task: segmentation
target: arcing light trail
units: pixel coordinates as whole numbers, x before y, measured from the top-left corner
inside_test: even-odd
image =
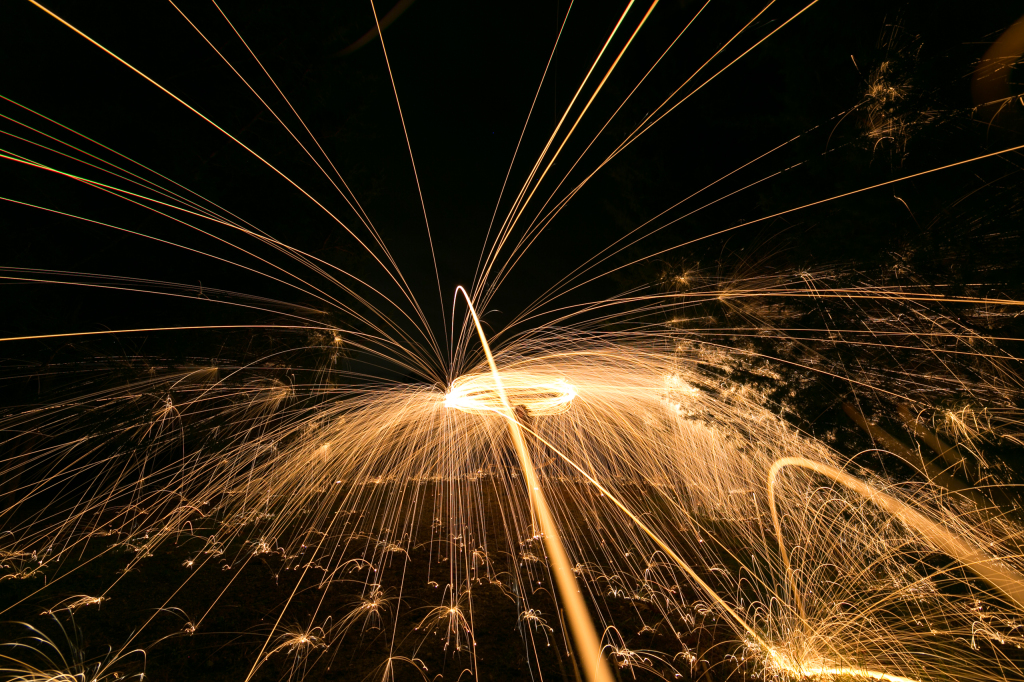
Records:
[[[531,504],[531,516],[535,516],[544,542],[561,600],[564,604],[582,670],[588,682],[611,682],[615,679],[602,656],[601,640],[596,631],[572,571],[572,565],[560,537],[559,531],[538,478],[524,438],[522,427],[509,400],[509,396],[480,322],[466,291],[459,288],[464,297],[484,351],[494,384],[494,390],[500,401],[503,414],[508,420],[512,441],[520,463]],[[539,414],[550,414],[552,400],[531,396],[530,392],[543,396],[546,386],[529,380],[518,385],[528,391],[524,407],[528,412],[532,407]],[[554,405],[569,407],[574,391],[569,387],[555,393]],[[450,391],[446,395],[445,404],[464,410],[480,401],[452,400]]]
[[[433,481],[450,481],[459,491],[440,509],[439,518],[456,518],[456,536],[481,538],[485,530],[458,508],[475,496],[471,473],[482,469],[504,492],[499,503],[519,539],[541,536],[561,595],[576,595],[576,581],[598,578],[573,567],[601,566],[599,575],[639,581],[674,610],[684,608],[679,596],[660,587],[668,577],[651,557],[663,551],[726,619],[751,638],[751,645],[770,668],[801,675],[844,674],[884,680],[925,679],[924,675],[896,674],[890,666],[857,663],[866,648],[881,662],[893,650],[935,637],[895,620],[904,607],[940,614],[945,627],[969,628],[976,597],[940,589],[889,595],[874,605],[873,590],[889,590],[888,570],[872,579],[870,566],[884,567],[911,581],[970,581],[945,571],[933,576],[925,566],[916,578],[906,576],[903,555],[917,552],[914,524],[906,531],[891,527],[879,537],[877,523],[862,527],[883,495],[870,485],[840,474],[851,495],[796,476],[776,477],[781,466],[801,466],[835,477],[839,471],[829,451],[789,430],[751,397],[727,396],[668,352],[606,343],[593,347],[569,338],[564,345],[495,355],[484,366],[461,377],[445,392],[417,387],[385,389],[331,405],[312,432],[306,419],[246,442],[232,456],[237,462],[220,474],[221,456],[192,462],[187,479],[176,486],[177,466],[154,474],[136,504],[159,504],[165,487],[181,490],[185,499],[198,501],[234,490],[217,508],[196,516],[196,504],[171,505],[150,530],[142,546],[154,549],[214,513],[224,519],[211,550],[244,541],[252,547],[231,563],[281,544],[285,555],[300,557],[299,544],[322,548],[320,562],[341,569],[349,555],[329,549],[335,537],[346,547],[370,535],[368,560],[379,568],[374,580],[385,580],[382,549],[400,542],[414,499],[396,503],[408,485],[426,492]],[[847,633],[833,634],[827,608],[834,598],[859,605],[873,615],[870,638],[858,641]],[[595,551],[592,534],[572,519],[588,508],[606,527],[597,537],[615,538],[626,547]],[[766,516],[775,504],[785,510],[785,523],[775,518],[777,537],[804,554],[796,561],[764,540]],[[376,509],[380,512],[339,536],[332,531],[335,508]],[[706,568],[718,550],[744,562],[751,575],[736,581]],[[991,544],[982,521],[969,512],[961,520],[946,518],[942,522],[960,530],[969,528],[981,544]],[[576,473],[548,464],[537,471],[530,451],[545,446]],[[588,636],[586,617],[572,628],[581,656],[600,639]],[[294,536],[290,519],[301,507],[311,507],[309,530]],[[930,515],[945,513],[924,489],[909,498]],[[823,582],[805,573],[825,565],[846,577]],[[643,497],[663,498],[668,504],[645,521],[632,509],[659,510]],[[973,555],[958,552],[967,569],[990,579]],[[455,584],[467,584],[470,568],[457,566],[452,558]],[[814,529],[842,523],[841,539]],[[534,425],[525,426],[510,397],[519,403]],[[519,464],[511,466],[506,455],[510,437]],[[565,558],[558,560],[556,541],[565,536]],[[725,597],[740,590],[745,607]],[[321,492],[335,488],[340,499]]]
[[[2,416],[6,451],[0,470],[7,507],[0,510],[0,580],[47,578],[30,598],[47,599],[103,558],[129,553],[128,565],[100,595],[53,599],[49,613],[104,604],[130,575],[180,546],[182,579],[128,640],[135,646],[173,615],[185,623],[158,640],[209,635],[224,598],[251,566],[267,567],[286,598],[264,605],[247,680],[284,658],[293,679],[372,632],[381,640],[358,651],[386,681],[401,663],[428,679],[426,659],[479,678],[478,643],[482,600],[512,608],[531,674],[554,661],[591,682],[611,682],[613,667],[665,677],[701,675],[702,655],[728,641],[731,672],[770,678],[854,677],[902,682],[952,678],[982,682],[1024,679],[1017,650],[1024,645],[1024,562],[1021,529],[1008,514],[930,480],[899,481],[857,466],[852,457],[788,425],[766,394],[730,376],[735,358],[753,350],[720,348],[718,356],[662,320],[713,300],[727,306],[768,299],[853,301],[905,307],[990,301],[874,287],[752,286],[734,281],[690,294],[638,292],[551,309],[550,302],[582,285],[609,257],[674,223],[645,223],[569,272],[513,322],[529,328],[485,334],[479,315],[524,252],[583,183],[545,214],[550,197],[524,229],[527,209],[578,125],[659,5],[632,19],[628,2],[515,197],[493,240],[487,239],[472,286],[456,291],[469,310],[446,358],[396,260],[306,123],[275,87],[315,145],[303,145],[263,97],[257,97],[350,207],[370,236],[363,239],[267,158],[56,14],[30,1],[210,124],[302,193],[357,242],[398,295],[290,246],[197,195],[197,201],[132,171],[102,160],[105,153],[71,147],[89,161],[47,147],[66,163],[109,164],[131,192],[5,150],[2,158],[127,200],[233,251],[237,262],[170,240],[158,244],[245,269],[344,315],[344,325],[326,324],[269,298],[253,309],[308,324],[158,326],[3,338],[9,343],[164,331],[250,329],[293,331],[316,363],[281,368],[281,349],[238,367],[186,367]],[[771,1],[660,103],[599,165],[596,171],[686,100],[816,4],[804,5],[666,110],[673,98],[775,4]],[[187,285],[77,273],[5,268],[21,283],[82,285],[181,296]],[[189,590],[219,571],[230,577],[191,619],[178,605]],[[903,399],[899,388],[846,375],[850,385]],[[241,240],[248,239],[310,272],[301,277]],[[863,191],[995,156],[986,154],[857,190]],[[955,350],[991,368],[1017,358]],[[237,76],[243,78],[193,21],[175,8]],[[923,441],[946,450],[927,426],[913,422]],[[764,327],[757,332],[803,342],[792,330]],[[598,84],[589,84],[606,53],[615,57]],[[359,368],[338,369],[343,351],[359,355]],[[170,216],[178,212],[213,225],[205,230]],[[909,379],[937,382],[935,375],[907,370]],[[396,371],[416,373],[416,382],[389,379]],[[913,338],[936,356],[922,331]],[[812,371],[843,378],[822,365]],[[544,658],[553,640],[557,659]]]
[[[855,666],[830,666],[808,665],[805,657],[793,658],[773,648],[671,548],[606,488],[551,443],[520,422],[521,416],[514,410],[501,372],[495,363],[484,333],[467,295],[463,291],[490,368],[490,385],[480,376],[459,377],[445,395],[444,406],[475,414],[496,413],[508,420],[515,448],[518,453],[533,504],[543,517],[544,539],[552,558],[552,569],[559,581],[560,595],[577,596],[576,584],[524,440],[525,432],[547,446],[599,490],[654,542],[740,627],[753,637],[779,669],[802,676],[845,675],[898,682],[915,682],[910,678]],[[795,584],[776,505],[777,475],[783,467],[802,467],[832,479],[904,522],[938,548],[981,576],[1014,602],[1018,608],[1024,609],[1024,574],[1000,567],[1001,560],[987,555],[899,500],[829,464],[802,457],[785,457],[774,462],[768,472],[767,498],[781,559],[792,588],[792,599],[805,623],[806,617],[799,591]],[[568,380],[516,374],[513,380],[516,402],[528,416],[548,416],[569,411],[577,392]],[[583,604],[569,602],[570,618],[579,651],[592,649],[598,644]],[[604,669],[593,675],[594,662],[584,656],[587,680],[610,679]]]

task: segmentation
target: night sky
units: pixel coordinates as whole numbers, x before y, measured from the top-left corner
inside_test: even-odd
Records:
[[[665,215],[669,220],[763,178],[778,174],[688,217],[608,262],[608,268],[640,259],[640,264],[599,280],[562,302],[598,300],[653,281],[665,270],[731,258],[771,260],[771,267],[798,268],[842,262],[882,268],[896,251],[933,246],[922,267],[937,280],[976,278],[998,260],[994,281],[1020,276],[1001,248],[970,258],[964,249],[948,250],[965,236],[958,230],[984,213],[1007,224],[1016,216],[1012,158],[981,163],[790,214],[645,260],[674,245],[797,206],[1019,143],[1020,117],[1009,111],[991,126],[971,109],[970,77],[986,47],[1017,15],[1008,2],[980,7],[960,2],[819,2],[721,74],[595,175],[525,255],[490,306],[488,323],[498,329],[571,268],[689,194],[788,140],[798,139]],[[506,174],[566,7],[566,2],[436,3],[421,0],[408,6],[384,32],[432,231],[446,316],[457,284],[470,284]],[[394,294],[379,268],[337,223],[225,135],[26,1],[5,5],[0,93],[164,174],[273,236]],[[380,41],[347,51],[375,24],[369,3],[226,3],[221,6],[311,129],[381,233],[440,336],[441,312],[424,220]],[[186,299],[23,282],[4,284],[2,331],[5,336],[157,326],[275,323],[281,319],[201,301],[199,285],[307,305],[304,296],[214,260],[133,236],[4,202],[0,207],[4,265],[159,280],[197,287]],[[354,214],[276,121],[169,3],[53,3],[48,7],[187,102],[282,170],[366,240]],[[574,5],[497,212],[500,220],[620,13],[623,2]],[[568,179],[573,185],[689,75],[763,8],[755,3],[732,2],[709,6],[616,117]],[[101,191],[5,160],[0,168],[5,197],[80,215],[228,258],[237,251]],[[560,177],[701,4],[675,1],[660,3],[595,102],[549,175]],[[179,6],[295,130],[300,126],[210,2]],[[72,135],[4,101],[3,149],[102,181],[104,175],[10,136],[46,142],[10,118],[71,141]],[[769,8],[681,92],[692,90],[804,6],[784,1]],[[900,122],[900,139],[873,139],[869,92],[874,74],[886,62],[888,79],[905,93],[881,111]],[[213,354],[206,336],[132,337],[130,347],[164,353],[196,342],[198,354]],[[202,227],[298,273],[309,273],[220,225]],[[618,53],[646,6],[635,8],[608,53]],[[16,352],[47,355],[60,346],[16,348]],[[555,187],[548,180],[532,205],[534,212]],[[346,321],[325,316],[325,323],[345,327]]]

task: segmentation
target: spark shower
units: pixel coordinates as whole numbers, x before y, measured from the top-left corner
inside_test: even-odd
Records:
[[[921,88],[898,72],[911,50],[888,34],[889,60],[870,67],[862,100],[779,139],[720,151],[705,172],[634,177],[621,198],[644,217],[599,227],[604,179],[655,156],[657,140],[687,140],[687,111],[780,41],[797,41],[827,2],[752,7],[740,16],[708,2],[676,7],[626,1],[613,9],[572,5],[544,15],[551,25],[513,134],[505,142],[489,222],[473,239],[432,219],[433,184],[418,149],[445,149],[412,115],[421,86],[403,79],[403,40],[428,3],[361,8],[312,65],[363,82],[378,101],[338,125],[307,91],[264,32],[249,34],[245,8],[168,3],[161,28],[188,46],[190,79],[154,59],[143,30],[121,37],[104,28],[157,15],[98,22],[75,9],[28,0],[16,20],[81,50],[82,68],[110,71],[83,91],[99,133],[81,126],[72,107],[47,109],[75,91],[3,96],[1,161],[16,177],[0,199],[23,231],[34,221],[72,237],[0,268],[24,307],[38,291],[70,291],[88,311],[46,320],[39,309],[1,341],[10,354],[0,467],[0,609],[8,620],[0,664],[5,679],[350,679],[725,679],[1020,680],[1024,573],[1013,473],[994,453],[1020,453],[1020,365],[1001,338],[961,322],[949,310],[1016,320],[1021,301],[938,285],[855,281],[826,263],[779,272],[741,258],[747,270],[688,266],[705,242],[756,229],[787,231],[806,212],[1003,161],[1022,149],[1014,143],[933,159],[921,169],[893,161],[933,119],[956,121],[963,112],[900,108]],[[769,210],[749,197],[863,147],[888,152],[888,176],[790,191]],[[786,414],[809,375],[839,379],[847,439],[811,433],[814,415]],[[120,91],[209,154],[197,163],[179,148],[151,161],[145,147],[160,145],[148,124],[121,120],[101,93]],[[865,368],[846,362],[845,349],[892,352],[891,365]],[[387,163],[359,165],[337,150],[379,147]],[[375,171],[413,197],[381,199]],[[232,84],[245,106],[195,80]],[[793,312],[828,304],[818,327]],[[389,112],[387,140],[367,139],[383,112]],[[976,105],[1011,111],[1013,96]],[[466,272],[466,287],[451,285],[453,264]],[[747,335],[768,341],[773,351],[736,341]],[[91,251],[115,235],[107,257]]]

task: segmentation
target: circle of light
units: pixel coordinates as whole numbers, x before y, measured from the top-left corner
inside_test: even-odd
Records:
[[[575,387],[562,377],[512,370],[502,372],[502,382],[510,404],[515,406],[522,405],[534,416],[549,416],[567,412],[577,394]],[[494,414],[503,410],[501,398],[491,373],[482,372],[460,376],[453,381],[444,399],[444,406],[474,414]]]

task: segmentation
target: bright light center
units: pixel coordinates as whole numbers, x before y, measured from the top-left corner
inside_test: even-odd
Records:
[[[562,377],[535,374],[513,370],[501,373],[502,383],[511,406],[525,406],[532,416],[546,416],[559,414],[567,411],[576,395],[576,389]],[[459,376],[452,384],[444,399],[444,406],[475,414],[492,414],[503,410],[503,404],[492,375],[487,373]]]

